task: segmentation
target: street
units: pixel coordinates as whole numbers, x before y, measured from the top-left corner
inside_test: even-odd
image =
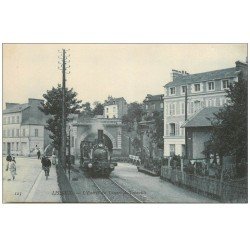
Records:
[[[70,182],[73,190],[79,202],[86,203],[132,203],[136,202],[151,203],[212,203],[216,201],[176,186],[166,181],[162,180],[158,177],[153,177],[137,171],[137,167],[131,164],[125,163],[120,163],[111,174],[109,179],[100,177],[96,178],[86,177],[82,171],[77,166],[71,173],[71,178]],[[8,180],[9,172],[5,171],[6,165],[5,159],[3,159],[3,202],[49,202],[56,203],[61,202],[60,192],[68,192],[68,190],[60,190],[57,183],[56,169],[52,165],[49,178],[46,182],[41,166],[40,160],[33,158],[25,158],[17,157],[17,175],[15,181]]]
[[[41,166],[41,161],[35,158],[16,157],[17,174],[15,180],[8,180],[10,176],[8,171],[5,171],[6,167],[6,161],[4,156],[3,161],[3,203],[20,202],[50,202],[54,203],[61,202],[61,199],[59,195],[53,195],[53,191],[58,191],[59,189],[57,184],[57,180],[56,171],[54,166],[52,166],[50,171],[50,175],[47,181],[45,180],[45,176]]]

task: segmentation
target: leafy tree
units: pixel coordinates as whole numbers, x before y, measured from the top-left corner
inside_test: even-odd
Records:
[[[135,122],[139,123],[142,119],[143,113],[143,104],[135,102],[131,103],[130,103],[128,107],[128,113],[122,117],[122,122],[127,130],[127,131],[131,131],[133,129],[134,123]]]
[[[155,111],[153,114],[154,124],[155,124],[155,128],[153,132],[153,141],[157,144],[158,148],[163,149],[164,145],[164,141],[163,139],[164,133],[164,129],[163,112],[159,112]]]
[[[85,102],[87,103],[82,104],[83,110],[82,114],[84,118],[88,118],[93,117],[93,111],[91,107],[91,104],[89,102]]]
[[[94,104],[95,106],[93,110],[93,115],[103,115],[104,109],[104,105],[98,102],[95,102]]]
[[[235,155],[237,165],[238,175],[242,176],[246,174],[246,163],[244,168],[242,165],[242,161],[247,162],[248,134],[247,135],[248,122],[247,117],[248,119],[248,81],[239,76],[239,81],[229,87],[229,90],[227,90],[227,98],[229,98],[229,101],[221,111],[215,114],[215,118],[212,122],[213,130],[210,147],[212,151],[217,152],[222,160],[222,156],[231,155]]]
[[[62,89],[60,83],[56,88],[54,87],[46,92],[43,96],[45,100],[45,102],[41,104],[39,108],[44,114],[49,116],[49,119],[47,121],[47,125],[44,127],[51,132],[50,137],[53,141],[53,145],[57,150],[60,149],[62,141]],[[77,95],[76,91],[75,93],[71,87],[71,89],[65,88],[65,109],[66,121],[68,121],[69,114],[76,114],[80,113],[81,105],[81,101],[77,100]]]

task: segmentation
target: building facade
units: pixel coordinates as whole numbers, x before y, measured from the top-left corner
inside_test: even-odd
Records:
[[[119,98],[117,98],[109,97],[107,101],[104,104],[104,118],[111,119],[115,118],[121,119],[123,115],[127,114],[128,110],[128,106],[126,101],[123,97]]]
[[[164,156],[170,156],[174,154],[184,156],[185,154],[185,129],[181,127],[185,121],[185,92],[187,89],[187,114],[188,118],[196,114],[201,108],[208,107],[222,107],[227,101],[225,90],[229,89],[230,84],[237,83],[239,75],[242,72],[243,77],[247,78],[247,72],[248,68],[247,63],[244,63],[237,61],[235,67],[196,74],[189,74],[185,71],[178,71],[174,70],[173,74],[173,80],[165,85],[164,106]]]
[[[48,133],[45,128],[46,121],[46,117],[38,108],[43,100],[30,98],[27,103],[23,104],[11,103],[6,103],[6,108],[3,112],[3,154],[7,154],[10,153],[16,155],[22,155],[27,156],[31,155],[36,154],[38,147],[42,153],[44,149],[50,142]]]
[[[164,108],[164,101],[163,99],[164,95],[152,95],[148,94],[144,100],[143,102],[144,112],[145,112],[147,116],[151,116],[155,111],[159,112],[163,112]]]

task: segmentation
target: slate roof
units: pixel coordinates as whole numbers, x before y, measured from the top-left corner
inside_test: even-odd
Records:
[[[208,127],[212,126],[211,123],[212,122],[208,119],[212,119],[214,118],[214,114],[220,112],[218,111],[222,109],[222,107],[208,107],[201,109],[201,110],[189,118],[182,126],[183,127]]]
[[[27,103],[24,104],[19,104],[7,109],[3,110],[3,114],[13,113],[18,112],[20,112],[28,108],[29,107],[31,106]]]
[[[235,67],[231,68],[230,68],[212,71],[194,74],[187,75],[181,76],[177,76],[173,81],[166,84],[165,87],[179,86],[181,85],[204,82],[205,81],[209,81],[218,79],[222,79],[235,77],[238,75],[239,71],[237,71]]]
[[[165,95],[161,94],[157,95],[152,95],[148,94],[145,99],[144,102],[151,101],[159,101],[163,100],[163,96]]]
[[[120,101],[122,100],[127,101],[122,97],[118,97],[120,98],[112,98],[104,103],[104,105],[113,105],[113,102],[115,102],[115,104]]]

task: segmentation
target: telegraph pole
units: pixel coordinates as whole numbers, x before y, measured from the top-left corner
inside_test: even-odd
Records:
[[[66,76],[65,69],[66,71],[65,54],[65,49],[63,49],[62,52],[63,52],[62,67],[62,166],[66,171],[66,129],[65,104],[65,90],[66,80]]]
[[[67,69],[71,66],[67,66],[67,63],[70,63],[67,60],[66,50],[64,49],[62,49],[62,58],[60,58],[62,61],[58,63],[61,63],[61,67],[60,69],[62,72],[62,127],[61,136],[62,134],[61,143],[61,163],[64,170],[66,171],[66,130],[66,108],[65,101],[66,83],[66,74],[68,74]]]
[[[187,111],[188,103],[187,90],[187,86],[186,84],[185,91],[185,121],[187,121],[188,109]],[[188,159],[188,155],[187,144],[187,132],[185,127],[185,158]]]

